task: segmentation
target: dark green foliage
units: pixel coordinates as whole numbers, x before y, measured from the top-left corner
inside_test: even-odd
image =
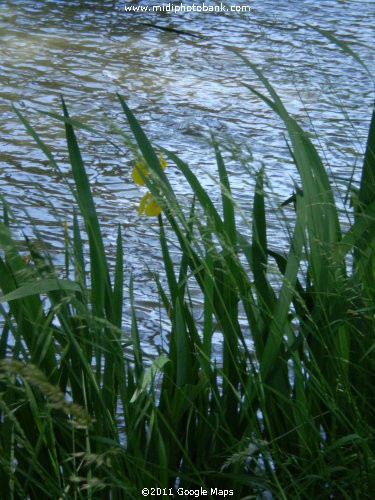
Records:
[[[162,150],[190,184],[194,201],[188,209],[179,201],[150,141],[122,97],[118,97],[139,149],[151,171],[144,183],[163,208],[163,215],[159,216],[160,244],[168,288],[155,276],[161,302],[169,316],[171,325],[168,349],[150,362],[142,351],[133,294],[133,280],[125,290],[131,305],[131,331],[128,339],[122,333],[123,277],[123,241],[119,228],[113,275],[106,253],[98,217],[73,127],[80,125],[70,118],[63,101],[63,118],[73,176],[77,213],[72,210],[72,228],[65,227],[65,269],[57,269],[40,240],[38,247],[26,239],[27,257],[22,255],[12,236],[10,214],[5,204],[0,229],[0,273],[2,329],[0,336],[0,498],[141,498],[141,487],[229,489],[237,499],[269,492],[276,498],[370,498],[375,488],[374,426],[375,404],[375,295],[375,160],[375,117],[372,118],[360,185],[353,203],[353,224],[342,233],[331,183],[314,144],[287,111],[270,83],[254,64],[242,58],[263,83],[270,97],[249,88],[284,120],[301,184],[294,197],[294,219],[287,248],[275,249],[278,242],[268,242],[264,182],[266,168],[257,172],[251,219],[252,233],[247,239],[237,227],[237,209],[219,142],[213,137],[223,209],[219,211],[190,167],[173,153]],[[53,156],[23,115],[16,113],[54,167],[59,168]],[[196,321],[190,295],[191,286],[200,288],[202,299],[202,320]],[[181,252],[179,264],[173,263],[167,233],[172,229]],[[220,333],[223,347],[219,359],[213,358],[213,333]],[[279,269],[279,283],[270,277],[270,266]],[[89,242],[89,255],[83,255],[83,239]]]

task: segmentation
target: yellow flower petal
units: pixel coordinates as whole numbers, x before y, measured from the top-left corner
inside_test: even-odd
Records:
[[[141,186],[145,186],[144,180],[141,174],[142,173],[146,178],[149,174],[147,170],[147,166],[143,163],[141,161],[137,161],[132,171],[132,178],[135,183]]]
[[[161,207],[153,196],[151,194],[150,199],[146,204],[145,209],[145,215],[148,216],[158,216],[162,211]]]
[[[162,212],[162,208],[154,197],[150,192],[146,192],[141,199],[138,210],[138,214],[140,217],[143,213],[147,216],[158,216]],[[143,158],[136,162],[134,167],[132,171],[132,178],[135,183],[141,186],[145,186],[144,177],[149,177],[150,174],[148,166]],[[161,166],[163,170],[167,167],[167,163],[162,153],[159,153],[159,161]]]
[[[141,198],[139,207],[138,212],[139,217],[141,215],[142,215],[145,210],[146,204],[147,204],[147,200],[152,196],[150,192],[146,192],[144,196]]]
[[[165,170],[166,166],[167,166],[167,162],[164,157],[162,153],[160,153],[159,156],[159,162],[163,170]]]
[[[134,167],[132,171],[132,178],[135,183],[141,186],[145,185],[144,179],[142,176],[148,177],[150,174],[148,167],[144,159],[140,159],[142,160],[136,162]],[[159,156],[159,161],[161,166],[163,170],[167,167],[167,163],[162,153],[160,153]]]

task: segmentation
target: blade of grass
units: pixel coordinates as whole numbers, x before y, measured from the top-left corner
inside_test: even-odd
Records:
[[[34,295],[45,294],[52,291],[61,290],[72,292],[80,292],[81,288],[78,283],[68,280],[64,279],[50,278],[42,279],[35,282],[23,285],[1,297],[0,298],[0,303],[8,302],[19,299],[27,297]]]
[[[89,239],[90,247],[90,256],[92,287],[92,300],[95,315],[101,316],[104,309],[107,311],[108,318],[111,318],[113,313],[112,306],[112,292],[109,279],[109,273],[99,224],[87,174],[85,170],[77,140],[72,125],[65,122],[65,127],[68,150],[77,192],[77,200],[79,204],[80,210],[84,218]],[[64,100],[62,98],[62,104],[64,115],[67,119],[69,116]]]
[[[234,210],[234,201],[232,197],[227,171],[221,154],[216,140],[212,136],[212,139],[215,151],[218,170],[219,174],[222,199],[224,222],[224,231],[229,239],[230,243],[233,247],[236,245],[236,226]]]
[[[364,68],[370,77],[372,76],[370,71],[367,66],[358,55],[358,54],[351,49],[348,44],[337,38],[330,31],[322,29],[316,26],[312,26],[311,24],[305,23],[308,27],[318,32],[323,36],[329,40],[342,50],[343,52],[352,57]]]

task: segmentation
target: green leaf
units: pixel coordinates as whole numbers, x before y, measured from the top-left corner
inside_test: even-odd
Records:
[[[366,148],[359,192],[358,199],[360,206],[360,210],[362,210],[368,205],[375,201],[375,107],[372,113],[372,117],[370,125]]]
[[[116,257],[115,272],[113,300],[114,303],[113,308],[113,321],[116,326],[121,327],[122,319],[122,311],[124,296],[123,292],[124,288],[124,266],[122,238],[120,225],[119,224],[118,231],[116,250]]]
[[[371,73],[367,66],[357,54],[344,42],[335,37],[330,31],[322,29],[318,27],[311,25],[307,23],[305,24],[314,30],[319,32],[323,36],[332,42],[337,46],[344,52],[354,58],[366,71],[370,77],[372,77]]]
[[[122,97],[118,94],[118,98],[127,118],[128,122],[136,140],[141,152],[147,164],[151,169],[156,174],[158,178],[162,180],[164,184],[168,187],[171,192],[173,191],[168,180],[168,179],[161,166],[158,158],[151,144],[134,115]]]
[[[0,303],[6,302],[31,296],[31,295],[44,294],[52,291],[61,290],[72,292],[80,292],[81,288],[78,283],[68,280],[64,279],[50,278],[38,280],[32,283],[26,284],[7,294],[1,297],[0,298]]]
[[[226,168],[221,154],[217,143],[214,139],[213,142],[216,155],[216,159],[219,173],[221,193],[222,197],[223,212],[224,220],[224,230],[233,248],[236,244],[236,226],[234,208],[234,199],[233,201],[230,185]]]
[[[105,307],[108,318],[111,318],[113,313],[112,292],[110,284],[108,267],[101,232],[91,191],[90,184],[82,159],[80,151],[73,127],[70,123],[65,123],[66,136],[69,156],[77,192],[77,199],[81,213],[84,218],[85,224],[89,239],[92,288],[92,296],[94,315],[102,316]],[[68,110],[62,97],[62,105],[65,118],[69,118]]]
[[[133,395],[130,401],[133,404],[138,398],[147,388],[151,384],[153,384],[156,374],[163,369],[163,367],[171,360],[167,356],[161,355],[153,361],[152,365],[148,368],[144,374],[142,382],[141,387],[136,390]]]
[[[300,199],[300,205],[305,205],[306,217],[306,227],[309,237],[310,257],[312,277],[315,281],[320,291],[326,293],[331,289],[336,289],[338,277],[345,275],[343,268],[338,272],[333,272],[330,262],[333,244],[337,243],[341,238],[341,234],[336,205],[328,176],[321,159],[316,149],[305,132],[291,116],[287,111],[278,95],[268,80],[255,64],[251,63],[247,58],[233,49],[230,50],[235,53],[251,68],[265,86],[271,97],[271,100],[246,84],[245,86],[259,97],[277,113],[284,122],[290,138],[293,152],[293,157],[301,177],[303,195]]]
[[[272,316],[272,312],[275,302],[275,296],[266,276],[267,268],[267,253],[268,255],[266,228],[266,222],[264,196],[264,167],[262,167],[257,176],[255,190],[253,213],[252,240],[252,269],[254,277],[254,281],[258,294],[259,304],[261,309],[261,313],[265,316],[265,324],[268,324],[268,318]]]
[[[191,370],[191,355],[188,341],[187,340],[187,336],[185,320],[182,308],[180,304],[180,300],[177,296],[175,303],[175,311],[174,334],[176,354],[174,361],[176,365],[176,383],[179,388],[191,382],[189,379],[189,375]]]

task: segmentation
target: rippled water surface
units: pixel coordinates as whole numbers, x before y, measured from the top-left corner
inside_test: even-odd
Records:
[[[31,225],[35,225],[58,255],[62,240],[61,221],[71,218],[70,195],[11,109],[12,102],[26,115],[52,150],[64,170],[69,169],[62,125],[37,110],[60,112],[60,94],[64,95],[72,116],[101,131],[112,130],[113,140],[121,146],[121,151],[113,147],[102,137],[80,132],[83,153],[100,216],[105,229],[108,249],[114,248],[117,224],[121,225],[125,237],[127,277],[134,272],[140,318],[146,335],[158,334],[159,311],[155,306],[156,291],[146,267],[157,270],[159,250],[155,220],[138,218],[136,209],[142,192],[129,180],[134,157],[116,131],[116,127],[128,130],[115,92],[123,96],[141,121],[152,140],[175,152],[188,162],[214,198],[218,197],[215,163],[207,139],[211,130],[229,147],[225,154],[236,198],[241,208],[250,214],[253,181],[252,176],[244,173],[243,162],[254,170],[263,162],[266,166],[271,190],[279,200],[291,194],[295,172],[285,146],[284,129],[269,109],[241,83],[247,83],[262,92],[262,85],[248,67],[228,47],[234,48],[261,68],[280,94],[290,112],[312,133],[317,134],[326,159],[338,184],[360,166],[374,92],[372,79],[358,63],[314,30],[313,26],[332,31],[339,38],[348,43],[374,73],[374,53],[371,48],[374,39],[375,13],[374,2],[361,0],[297,0],[225,2],[234,5],[251,5],[251,13],[124,13],[124,1],[2,1],[0,5],[0,192],[14,208],[20,222],[20,231],[32,232]],[[167,174],[180,195],[190,196],[179,174],[170,166]],[[156,29],[145,24],[155,24],[191,33],[200,37]],[[279,239],[277,212],[273,216],[271,236]],[[125,2],[129,5],[155,5],[163,3],[141,1]]]

